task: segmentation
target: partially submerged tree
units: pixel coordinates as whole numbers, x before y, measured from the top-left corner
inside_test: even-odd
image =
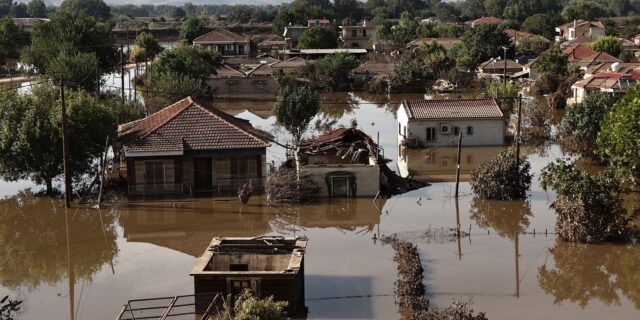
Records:
[[[317,198],[320,191],[320,187],[309,175],[303,174],[298,175],[295,169],[283,168],[270,175],[265,187],[265,192],[268,203],[285,203],[294,204],[315,201]]]
[[[294,144],[298,145],[303,135],[306,131],[312,119],[316,116],[320,109],[319,96],[317,92],[310,88],[305,86],[299,86],[290,90],[281,90],[278,94],[277,100],[274,109],[274,113],[277,123],[282,126],[292,135]]]
[[[18,58],[20,50],[25,43],[25,38],[23,33],[13,22],[11,18],[7,17],[2,17],[4,18],[0,18],[0,67],[5,64],[7,58]]]
[[[163,49],[160,45],[158,41],[154,38],[152,34],[148,32],[141,32],[136,38],[134,44],[135,45],[132,54],[132,59],[136,62],[144,62],[146,67],[148,61],[154,59],[157,55],[161,53]]]
[[[504,53],[502,47],[508,47],[508,56],[513,51],[511,40],[504,32],[502,27],[495,24],[483,24],[469,29],[462,35],[462,44],[468,51],[471,64],[470,66],[474,68],[481,63],[489,59],[499,57],[503,57]]]
[[[606,115],[601,123],[601,128],[597,138],[598,154],[605,160],[609,161],[610,165],[619,173],[624,180],[628,180],[638,183],[640,180],[640,151],[640,127],[638,124],[640,121],[640,105],[637,100],[640,99],[640,89],[637,87],[632,87],[625,95],[620,98]]]
[[[305,72],[310,79],[315,87],[324,91],[348,91],[351,87],[351,71],[359,65],[358,60],[352,55],[348,53],[338,53],[336,54],[328,55],[313,62],[307,64]]]
[[[565,150],[575,154],[592,157],[597,156],[597,146],[596,141],[600,128],[601,123],[605,117],[606,113],[612,108],[617,99],[613,94],[604,92],[595,92],[586,97],[584,101],[567,108],[566,112],[559,127],[559,136],[561,145]]]
[[[487,199],[506,200],[525,199],[531,183],[532,175],[530,172],[530,163],[523,157],[516,163],[514,148],[510,148],[499,153],[492,159],[482,164],[472,172],[471,187],[476,197],[480,199]]]
[[[561,240],[576,242],[594,242],[617,241],[625,239],[629,233],[629,224],[631,220],[623,206],[623,200],[622,196],[623,188],[621,181],[608,170],[597,174],[591,174],[578,170],[574,165],[559,159],[543,168],[541,175],[542,186],[545,190],[551,189],[556,192],[557,198],[552,205],[557,214],[556,223],[556,233]]]

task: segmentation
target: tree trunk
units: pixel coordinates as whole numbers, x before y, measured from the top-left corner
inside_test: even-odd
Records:
[[[52,179],[51,178],[47,178],[45,179],[46,189],[46,194],[47,196],[51,196],[53,191],[52,183]]]

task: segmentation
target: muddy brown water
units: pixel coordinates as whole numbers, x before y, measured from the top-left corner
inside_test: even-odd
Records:
[[[24,300],[24,307],[17,319],[113,319],[128,299],[191,294],[194,286],[188,273],[213,236],[305,235],[310,238],[305,264],[307,305],[312,319],[396,319],[400,317],[393,296],[396,268],[391,247],[380,244],[373,236],[394,234],[417,245],[421,255],[428,296],[434,305],[445,306],[455,297],[471,300],[475,310],[486,312],[491,319],[639,319],[640,313],[640,246],[571,244],[558,242],[552,234],[555,216],[548,206],[554,195],[542,191],[537,180],[541,167],[556,158],[564,156],[557,145],[522,149],[528,155],[536,175],[528,201],[474,201],[468,182],[462,182],[460,200],[454,201],[449,149],[433,155],[436,160],[424,166],[425,154],[418,151],[398,160],[395,112],[400,97],[357,95],[334,95],[320,118],[335,119],[346,126],[354,117],[362,129],[376,139],[377,133],[393,168],[405,161],[415,175],[437,175],[441,181],[428,187],[388,199],[373,200],[369,198],[329,201],[299,206],[270,207],[256,195],[243,207],[236,199],[219,197],[189,199],[185,201],[128,204],[114,209],[65,209],[60,201],[17,194],[15,190],[29,183],[1,184],[0,190],[9,197],[0,202],[0,293]],[[224,108],[275,134],[282,142],[287,139],[282,130],[273,126],[274,121],[264,103],[235,102]],[[472,156],[467,158],[463,147],[463,173],[500,148],[468,149]],[[277,163],[284,157],[284,149],[275,147],[268,150],[268,160]],[[446,232],[458,224],[471,235],[457,239]]]

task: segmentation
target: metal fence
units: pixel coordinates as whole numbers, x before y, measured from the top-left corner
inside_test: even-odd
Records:
[[[179,296],[129,300],[123,307],[116,320],[164,320],[168,319],[175,320],[187,319],[191,320],[196,319],[206,320],[219,319],[226,314],[226,305],[224,297],[221,293],[199,294],[196,300],[196,295],[185,295]],[[206,310],[203,315],[197,314],[196,310]],[[197,301],[206,301],[206,304],[199,305]]]

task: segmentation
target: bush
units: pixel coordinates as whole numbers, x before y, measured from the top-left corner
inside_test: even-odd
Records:
[[[257,319],[264,320],[281,320],[286,318],[286,310],[288,306],[288,302],[284,301],[275,301],[273,296],[264,299],[260,299],[255,296],[251,290],[245,289],[237,299],[234,306],[234,315],[233,319],[238,320],[253,320]]]
[[[305,72],[313,84],[324,91],[348,91],[351,86],[351,71],[359,65],[358,60],[352,55],[348,53],[338,53],[336,54],[328,55],[323,58],[307,64]]]
[[[281,169],[271,175],[266,185],[265,190],[267,197],[267,201],[270,203],[294,203],[311,202],[317,199],[320,187],[315,181],[311,179],[310,175],[300,174],[299,181],[297,172],[293,169]]]
[[[501,152],[492,159],[478,167],[472,174],[471,186],[476,197],[480,199],[512,200],[517,199],[524,199],[531,183],[532,175],[530,172],[530,163],[524,158],[520,159],[518,168],[515,161],[515,150],[511,148]]]
[[[621,182],[609,170],[596,174],[591,174],[579,170],[573,165],[562,160],[558,160],[544,167],[541,174],[542,187],[546,190],[553,189],[557,194],[557,199],[551,204],[557,213],[556,224],[556,233],[561,240],[576,242],[592,242],[617,241],[625,239],[630,233],[627,225],[631,220],[623,206],[622,192],[623,188]]]

